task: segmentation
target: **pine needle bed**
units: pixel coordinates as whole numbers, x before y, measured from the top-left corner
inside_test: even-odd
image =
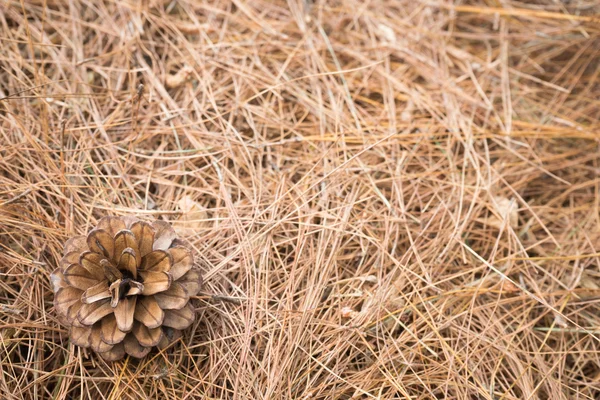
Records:
[[[139,398],[276,399],[595,399],[600,395],[600,194],[600,66],[600,8],[597,1],[351,1],[116,1],[0,0],[0,391],[5,399],[135,399]],[[192,299],[196,320],[175,343],[142,358],[108,362],[72,344],[54,309],[50,280],[67,238],[87,233],[105,215],[136,215],[170,222],[192,248],[206,284]]]

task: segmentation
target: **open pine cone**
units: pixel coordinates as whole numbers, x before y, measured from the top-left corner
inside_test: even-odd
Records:
[[[191,251],[179,240],[171,226],[162,220],[149,223],[130,217],[104,217],[87,236],[78,236],[67,240],[59,267],[50,275],[55,296],[54,305],[63,322],[70,327],[70,336],[72,343],[84,347],[90,347],[106,360],[114,361],[122,358],[126,353],[137,358],[145,357],[154,345],[162,349],[182,334],[180,330],[187,328],[194,321],[195,311],[189,303],[190,296],[197,295],[203,281],[198,270],[193,268],[193,256]]]

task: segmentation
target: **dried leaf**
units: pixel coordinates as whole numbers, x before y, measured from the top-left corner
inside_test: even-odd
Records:
[[[194,201],[192,197],[188,196],[185,196],[179,200],[177,204],[182,213],[178,220],[178,222],[175,226],[175,230],[182,235],[191,235],[208,227],[208,217],[206,208],[199,204],[198,202]]]
[[[497,215],[492,215],[486,218],[478,218],[477,221],[497,229],[501,229],[506,226],[514,229],[518,228],[518,203],[513,199],[509,199],[504,197],[494,196],[495,207]]]
[[[176,88],[180,86],[186,82],[192,75],[193,71],[194,71],[192,67],[188,66],[185,66],[179,70],[174,74],[167,75],[165,82],[165,86],[170,89]]]
[[[583,288],[592,290],[596,290],[600,289],[600,287],[597,283],[595,279],[588,274],[588,273],[584,271],[581,276],[580,280],[579,281],[579,286]]]
[[[341,308],[341,317],[347,319],[351,319],[357,317],[359,313],[350,307],[346,307],[348,306]]]

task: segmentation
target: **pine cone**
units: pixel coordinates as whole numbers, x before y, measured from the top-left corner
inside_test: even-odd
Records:
[[[50,275],[55,296],[54,305],[63,322],[70,327],[70,340],[80,347],[90,347],[106,360],[113,361],[121,359],[126,353],[137,358],[145,357],[154,345],[162,349],[181,335],[180,330],[187,328],[194,320],[194,310],[189,302],[190,297],[197,294],[203,281],[198,270],[193,269],[193,253],[179,240],[171,226],[162,220],[149,223],[130,217],[105,217],[99,221],[98,226],[85,236],[78,236],[67,240],[59,267]]]

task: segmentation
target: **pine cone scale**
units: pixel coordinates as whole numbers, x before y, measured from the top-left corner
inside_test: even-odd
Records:
[[[79,264],[71,264],[64,270],[63,274],[64,278],[69,285],[78,289],[82,290],[86,290],[91,287],[99,283],[99,279],[91,274],[88,270]],[[102,279],[103,277],[99,278]]]
[[[151,225],[145,222],[139,221],[133,224],[130,229],[135,236],[137,240],[139,252],[141,257],[143,257],[152,251],[154,241],[155,233]]]
[[[101,337],[103,341],[109,344],[115,345],[123,341],[127,333],[122,331],[118,328],[116,319],[114,315],[110,315],[103,319],[102,318],[101,331]]]
[[[154,297],[158,304],[160,308],[164,310],[179,309],[183,308],[187,304],[189,300],[190,296],[188,292],[183,285],[177,282],[173,282],[168,290],[160,293],[157,293]]]
[[[81,297],[81,301],[86,304],[89,304],[111,297],[107,280],[103,280],[95,285],[90,287],[83,292]]]
[[[125,338],[123,342],[124,346],[125,352],[133,357],[140,358],[144,357],[150,352],[151,348],[142,346],[133,334],[129,333]]]
[[[89,327],[77,327],[75,326],[71,328],[71,341],[75,344],[82,347],[89,347],[90,336],[92,329]]]
[[[99,353],[103,353],[108,351],[112,349],[113,345],[107,343],[102,340],[101,333],[101,323],[95,323],[92,328],[89,339],[90,346],[95,352]]]
[[[119,301],[117,305],[114,309],[114,314],[118,328],[124,332],[128,332],[132,329],[133,325],[135,308],[137,300],[137,296],[131,296],[123,299]]]
[[[125,354],[125,350],[122,342],[112,346],[114,347],[110,350],[101,354],[101,357],[107,361],[115,361],[119,360],[123,358]]]
[[[82,235],[83,236],[76,236],[70,239],[65,243],[64,250],[64,254],[72,253],[81,254],[87,246],[87,237]]]
[[[152,347],[157,345],[161,340],[163,335],[163,331],[160,327],[151,329],[147,327],[143,324],[136,321],[134,324],[132,332],[140,344],[145,347]]]
[[[174,280],[178,280],[184,275],[192,268],[193,264],[193,259],[191,255],[187,249],[183,247],[174,247],[167,250],[173,261],[170,272]]]
[[[148,296],[168,290],[171,284],[171,275],[166,272],[140,271],[139,275],[144,286],[142,293],[143,295]]]
[[[164,311],[160,307],[154,297],[155,296],[147,296],[142,298],[140,302],[137,304],[136,309],[134,315],[134,319],[142,323],[149,328],[155,328],[161,326],[163,322],[164,318]]]
[[[168,252],[161,250],[155,250],[143,256],[140,267],[140,271],[153,271],[158,272],[162,271],[166,272],[170,271],[173,264],[173,260],[171,256]]]
[[[115,248],[114,239],[110,235],[110,234],[102,229],[95,229],[88,234],[86,242],[90,251],[103,255],[106,259],[111,260],[113,257]]]
[[[92,325],[102,318],[114,312],[111,306],[110,302],[107,298],[106,300],[102,300],[89,304],[83,304],[79,310],[77,316],[77,318],[81,324],[88,326]]]
[[[162,325],[176,329],[181,330],[187,328],[193,322],[195,314],[193,309],[189,304],[184,307],[178,310],[171,310],[165,311],[164,319]]]

